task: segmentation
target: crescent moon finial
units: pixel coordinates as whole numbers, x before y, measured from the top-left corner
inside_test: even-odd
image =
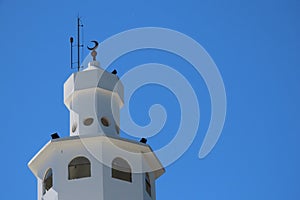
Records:
[[[98,47],[99,43],[97,41],[93,40],[94,41],[90,41],[94,43],[94,47],[88,47],[88,46],[86,47],[90,50],[94,50]]]
[[[97,61],[96,60],[97,53],[96,50],[99,44],[97,41],[93,40],[94,41],[90,41],[94,43],[94,47],[89,47],[87,46],[88,49],[92,51],[91,54],[92,58],[93,56],[93,61]]]

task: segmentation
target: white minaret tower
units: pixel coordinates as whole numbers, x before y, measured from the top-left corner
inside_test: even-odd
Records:
[[[149,145],[143,143],[121,138],[119,135],[119,111],[123,104],[123,86],[116,75],[108,72],[100,68],[100,64],[96,59],[96,50],[98,43],[94,41],[96,45],[92,50],[93,61],[88,64],[88,68],[82,71],[72,74],[64,84],[64,102],[70,112],[70,136],[65,138],[53,137],[32,159],[28,165],[31,170],[37,179],[38,191],[38,200],[118,200],[122,199],[139,200],[155,200],[155,180],[162,175],[165,171],[162,165],[153,152]]]

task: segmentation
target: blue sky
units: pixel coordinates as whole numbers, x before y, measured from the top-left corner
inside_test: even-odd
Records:
[[[299,126],[300,78],[300,44],[299,40],[300,30],[299,17],[300,2],[295,0],[211,1],[102,1],[45,1],[29,0],[25,1],[7,0],[0,0],[0,56],[1,60],[0,87],[2,92],[1,103],[1,138],[2,164],[1,199],[36,199],[36,179],[27,167],[27,163],[44,144],[49,141],[51,133],[57,132],[64,137],[68,136],[68,111],[63,103],[63,83],[73,71],[69,67],[69,36],[75,35],[77,13],[81,14],[84,25],[84,36],[85,44],[94,39],[101,41],[117,33],[133,28],[152,26],[170,28],[181,32],[193,38],[204,47],[216,63],[223,78],[227,95],[227,115],[225,125],[219,141],[209,156],[202,160],[198,159],[198,152],[210,119],[210,99],[205,83],[185,61],[166,53],[153,50],[131,53],[122,57],[114,63],[111,69],[117,68],[120,76],[136,65],[151,62],[168,64],[188,77],[201,103],[201,119],[199,131],[192,145],[180,159],[166,168],[166,173],[157,182],[157,199],[203,199],[207,200],[222,199],[300,199],[300,144]],[[149,107],[154,103],[159,103],[165,106],[169,116],[165,128],[147,142],[155,149],[165,145],[173,137],[180,119],[180,111],[175,97],[167,89],[156,86],[145,86],[135,93],[130,105],[133,117],[141,125],[149,123],[147,114]]]

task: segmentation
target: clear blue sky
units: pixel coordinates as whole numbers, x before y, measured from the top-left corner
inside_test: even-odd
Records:
[[[2,173],[0,199],[36,199],[36,179],[27,167],[27,163],[50,138],[50,133],[57,132],[64,137],[68,136],[68,111],[63,103],[63,83],[72,72],[69,67],[69,35],[75,35],[77,13],[83,18],[85,42],[95,39],[101,41],[115,34],[128,29],[147,26],[155,26],[173,29],[188,35],[193,38],[205,48],[217,64],[225,84],[228,104],[226,122],[220,140],[209,156],[202,160],[198,159],[198,154],[210,117],[210,100],[205,84],[199,77],[194,77],[194,71],[188,66],[181,60],[164,53],[154,51],[132,53],[117,60],[115,66],[121,75],[135,65],[150,62],[167,63],[177,69],[190,78],[201,104],[201,122],[197,136],[190,148],[180,159],[166,168],[167,172],[157,182],[157,199],[203,199],[207,200],[224,199],[233,200],[300,199],[300,116],[300,58],[300,22],[300,2],[296,0],[208,1],[149,1],[142,0],[136,1],[76,1],[0,0],[0,45],[1,71],[0,75],[1,103],[1,134],[0,147],[2,154],[0,169]],[[169,117],[164,130],[149,140],[149,144],[156,148],[163,146],[173,137],[179,122],[180,112],[172,94],[161,87],[142,87],[135,95],[131,105],[133,117],[139,124],[147,124],[148,120],[147,112],[150,104],[160,103],[166,107]],[[161,95],[153,96],[158,91]]]

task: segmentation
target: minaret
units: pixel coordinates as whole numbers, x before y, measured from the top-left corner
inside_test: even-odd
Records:
[[[32,159],[28,164],[29,167],[37,179],[38,193],[38,200],[111,200],[129,199],[132,200],[155,200],[155,180],[162,175],[165,171],[160,162],[155,155],[150,146],[144,143],[126,139],[119,136],[119,113],[123,103],[123,86],[116,74],[108,72],[100,68],[100,64],[96,59],[98,43],[95,41],[95,47],[90,49],[93,59],[85,70],[72,74],[64,84],[64,102],[70,112],[70,136],[65,138],[53,137]]]
[[[99,135],[118,136],[119,132],[119,111],[123,104],[123,86],[116,75],[108,72],[100,68],[100,63],[96,59],[97,53],[95,49],[96,45],[92,50],[91,54],[93,58],[93,61],[88,63],[88,68],[81,72],[72,74],[65,83],[64,88],[64,102],[70,111],[70,136],[78,135],[82,136],[87,135],[91,136],[92,135],[96,136]]]

